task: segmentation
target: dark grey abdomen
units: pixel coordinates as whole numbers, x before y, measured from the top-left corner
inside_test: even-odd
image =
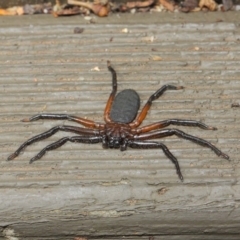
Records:
[[[140,100],[139,96],[137,92],[131,89],[127,89],[118,93],[113,102],[110,114],[110,118],[115,122],[124,123],[128,123],[132,122],[135,118],[138,112],[140,104]]]

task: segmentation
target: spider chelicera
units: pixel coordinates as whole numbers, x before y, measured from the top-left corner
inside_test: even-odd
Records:
[[[127,147],[145,149],[155,149],[159,148],[163,150],[164,154],[172,161],[175,166],[179,178],[183,181],[183,177],[177,160],[176,158],[163,143],[149,140],[161,138],[175,135],[178,137],[189,140],[212,150],[213,150],[217,155],[229,160],[229,156],[224,153],[208,141],[188,134],[178,129],[161,129],[171,125],[193,126],[208,130],[217,130],[217,128],[209,126],[201,122],[192,120],[174,119],[165,120],[150,124],[139,128],[140,125],[145,118],[154,100],[158,99],[166,90],[176,90],[183,89],[183,86],[164,85],[153,94],[150,97],[140,113],[137,115],[140,104],[140,98],[136,91],[129,89],[124,90],[118,93],[116,97],[115,97],[117,90],[117,76],[109,61],[107,62],[108,68],[112,75],[112,91],[110,95],[105,108],[104,117],[105,123],[99,123],[79,117],[65,114],[51,114],[47,113],[39,114],[33,116],[22,120],[24,122],[36,121],[40,119],[67,120],[77,122],[85,127],[80,127],[65,125],[56,126],[45,132],[31,138],[25,142],[12,154],[8,158],[9,161],[17,157],[24,148],[33,143],[47,138],[59,131],[72,132],[79,136],[64,137],[57,141],[47,146],[29,161],[31,163],[41,158],[46,152],[60,147],[67,142],[73,142],[93,144],[94,143],[102,143],[103,148],[110,148],[119,149],[123,151],[127,149]]]

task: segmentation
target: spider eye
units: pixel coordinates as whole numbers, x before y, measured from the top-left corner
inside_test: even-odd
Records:
[[[119,148],[120,146],[120,139],[118,138],[110,138],[109,143],[109,147],[112,148]]]

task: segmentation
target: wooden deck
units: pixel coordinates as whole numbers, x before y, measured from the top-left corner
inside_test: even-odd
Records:
[[[43,239],[72,239],[84,236],[89,239],[152,239],[198,239],[239,239],[240,229],[240,165],[239,161],[240,145],[240,108],[232,106],[240,103],[240,14],[235,12],[228,13],[160,14],[116,14],[104,19],[95,18],[95,25],[80,17],[60,18],[55,19],[51,16],[29,16],[1,18],[0,27],[1,50],[0,55],[0,129],[1,133],[0,178],[0,239],[30,240]],[[68,144],[54,151],[48,153],[40,160],[30,165],[28,161],[45,146],[69,134],[65,133],[58,133],[50,138],[30,146],[14,161],[6,162],[8,155],[15,151],[22,142],[57,125],[68,124],[77,125],[66,121],[41,121],[25,123],[20,120],[38,113],[67,113],[102,122],[104,108],[111,89],[111,76],[107,69],[106,60],[111,61],[118,74],[118,89],[133,88],[139,92],[142,106],[153,92],[165,84],[183,85],[186,89],[166,92],[159,100],[155,101],[143,125],[161,120],[175,118],[198,120],[218,128],[218,131],[207,131],[197,128],[172,126],[193,135],[210,141],[230,156],[231,162],[218,157],[210,150],[176,137],[161,139],[178,159],[184,178],[183,184],[178,178],[174,166],[160,150],[137,150],[129,149],[125,153],[118,150],[103,150],[101,144],[94,145]],[[84,27],[84,32],[80,34],[73,34],[74,27]]]

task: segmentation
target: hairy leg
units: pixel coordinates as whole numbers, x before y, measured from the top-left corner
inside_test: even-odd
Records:
[[[202,146],[207,147],[214,151],[216,155],[220,156],[226,159],[230,159],[228,155],[224,153],[219,149],[209,142],[205,140],[188,134],[180,130],[176,129],[165,129],[163,130],[158,130],[154,132],[144,133],[134,137],[137,140],[144,140],[160,138],[166,137],[170,136],[175,135],[181,138],[189,140],[197,144]]]
[[[86,119],[75,116],[64,114],[52,114],[44,113],[42,114],[38,114],[33,116],[29,118],[26,118],[21,121],[25,122],[29,122],[36,121],[40,119],[44,119],[59,120],[67,120],[76,122],[80,124],[81,124],[86,127],[100,129],[104,128],[104,125],[102,124],[96,123],[93,121]]]
[[[130,125],[131,128],[135,128],[139,126],[145,118],[147,114],[147,113],[151,106],[153,101],[159,98],[165,91],[170,90],[177,90],[185,88],[182,86],[176,86],[178,87],[171,85],[164,85],[152,95],[150,97],[140,113],[134,122],[133,121]]]
[[[32,144],[35,142],[45,139],[55,134],[56,132],[61,131],[72,132],[77,134],[86,135],[97,135],[99,134],[99,130],[81,128],[79,127],[69,126],[63,125],[61,126],[57,126],[45,132],[35,136],[31,138],[22,144],[14,153],[9,156],[7,160],[11,160],[17,157],[23,149]]]
[[[48,151],[50,151],[60,147],[66,143],[66,142],[71,141],[69,142],[85,143],[92,144],[101,142],[102,138],[101,136],[75,136],[71,137],[65,137],[47,146],[43,149],[35,156],[30,160],[30,164],[31,163],[43,157],[44,154]]]
[[[172,125],[185,126],[198,127],[205,130],[217,130],[217,128],[209,126],[201,122],[193,120],[175,119],[169,119],[167,120],[161,121],[156,123],[150,124],[141,128],[137,129],[136,128],[136,133],[143,133],[167,127],[167,126]]]
[[[128,142],[128,146],[132,148],[136,148],[147,149],[161,148],[166,156],[167,157],[171,160],[174,165],[175,165],[176,171],[180,180],[183,181],[183,178],[178,161],[176,158],[164,144],[158,142],[140,141],[136,141],[132,140]]]
[[[112,76],[112,91],[107,102],[104,113],[104,118],[105,122],[112,122],[110,117],[110,113],[113,101],[117,91],[117,76],[115,71],[112,67],[109,60],[108,62],[107,60],[108,70],[111,72]]]

